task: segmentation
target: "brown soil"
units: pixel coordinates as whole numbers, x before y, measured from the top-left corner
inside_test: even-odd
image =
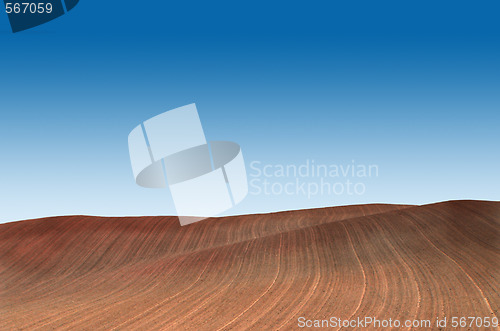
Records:
[[[500,315],[500,202],[468,201],[453,201],[423,206],[375,205],[351,206],[210,219],[181,228],[175,217],[146,217],[108,218],[84,216],[58,217],[0,224],[0,330],[41,328],[89,329],[168,329],[177,330],[258,329],[297,329],[300,316],[310,320],[320,320],[332,318],[353,319],[368,317],[389,320],[431,320],[433,329],[436,318],[448,318],[448,329],[452,317],[492,317]]]

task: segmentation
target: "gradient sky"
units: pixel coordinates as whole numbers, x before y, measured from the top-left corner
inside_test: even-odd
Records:
[[[250,195],[230,213],[248,213],[374,202],[421,204],[453,199],[477,199],[500,200],[500,40],[499,1],[417,1],[291,2],[219,2],[171,1],[131,3],[82,0],[74,10],[56,20],[30,30],[12,34],[6,14],[0,14],[0,59],[2,66],[0,96],[0,222],[56,215],[80,214],[101,215],[167,215],[175,212],[168,190],[143,189],[134,183],[128,155],[127,136],[137,124],[167,110],[195,102],[208,140],[228,140],[240,143],[249,173],[252,160],[267,164],[304,164],[308,159],[320,164],[378,164],[379,177],[363,180],[367,192],[362,195],[320,195],[309,198],[299,195]],[[283,183],[296,178],[274,178]]]

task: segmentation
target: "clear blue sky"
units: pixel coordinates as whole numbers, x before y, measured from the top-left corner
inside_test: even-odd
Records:
[[[367,186],[364,195],[276,195],[252,194],[231,213],[246,213],[373,202],[418,204],[453,199],[477,199],[500,200],[500,40],[499,1],[434,1],[276,2],[220,2],[170,1],[130,3],[83,0],[71,12],[49,23],[28,31],[12,34],[5,14],[0,14],[0,85],[0,222],[55,215],[80,214],[105,215],[162,215],[175,213],[168,190],[150,190],[135,186],[129,162],[127,135],[140,122],[169,109],[196,102],[208,140],[230,140],[240,143],[250,173],[250,163],[300,165],[311,159],[320,164],[378,164],[379,177],[361,180]],[[272,178],[284,184],[296,178]]]

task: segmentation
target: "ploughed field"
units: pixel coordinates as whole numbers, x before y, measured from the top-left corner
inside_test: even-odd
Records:
[[[381,320],[418,321],[432,320],[432,329],[436,320],[447,317],[449,329],[452,317],[500,317],[500,202],[472,201],[451,201],[423,206],[388,205],[361,205],[208,219],[181,228],[176,217],[146,217],[110,218],[83,216],[57,217],[0,224],[0,330],[21,329],[150,329],[192,330],[243,329],[293,329],[318,320],[354,320],[369,317]]]

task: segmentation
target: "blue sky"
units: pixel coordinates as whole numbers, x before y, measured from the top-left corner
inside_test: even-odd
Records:
[[[364,195],[276,195],[251,194],[230,213],[247,213],[373,202],[421,204],[452,199],[478,199],[499,200],[500,84],[500,31],[497,0],[475,3],[458,1],[384,2],[265,2],[164,2],[147,4],[82,0],[71,12],[42,26],[13,35],[5,15],[0,15],[0,32],[2,73],[0,77],[0,152],[0,222],[55,215],[80,214],[105,215],[162,215],[175,213],[168,190],[151,190],[135,186],[129,162],[127,135],[139,123],[169,109],[195,102],[208,140],[230,140],[240,143],[249,172],[251,162],[300,165],[311,159],[320,164],[377,164],[379,177],[359,179],[367,187]],[[296,178],[271,178],[275,182],[284,184]]]

